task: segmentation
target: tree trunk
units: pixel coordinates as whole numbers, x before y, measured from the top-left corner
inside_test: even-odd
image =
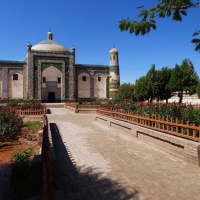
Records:
[[[182,103],[183,97],[183,91],[180,91],[179,94],[179,103]]]

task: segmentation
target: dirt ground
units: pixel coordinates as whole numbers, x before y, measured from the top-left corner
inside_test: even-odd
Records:
[[[12,199],[8,196],[11,196],[12,190],[10,186],[11,166],[12,158],[15,152],[26,149],[30,149],[35,153],[33,154],[38,154],[40,151],[41,146],[39,144],[39,137],[38,133],[34,133],[30,134],[29,131],[28,127],[24,127],[20,130],[22,131],[17,135],[15,140],[11,141],[5,142],[0,143],[0,199]]]

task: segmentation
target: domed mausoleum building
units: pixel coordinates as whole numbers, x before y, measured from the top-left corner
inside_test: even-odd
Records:
[[[0,60],[0,98],[13,98],[36,99],[48,102],[55,102],[69,100],[85,99],[92,100],[98,98],[112,98],[116,96],[120,82],[119,70],[118,51],[115,47],[110,50],[110,65],[99,65],[77,64],[75,62],[75,49],[73,46],[70,51],[67,48],[53,40],[53,35],[51,31],[47,34],[47,39],[33,46],[30,44],[27,45],[27,53],[25,61],[8,61]]]

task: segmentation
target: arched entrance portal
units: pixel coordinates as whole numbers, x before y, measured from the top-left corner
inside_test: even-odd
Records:
[[[42,72],[42,101],[49,102],[60,102],[61,100],[61,89],[62,75],[61,71],[56,68],[52,66],[47,68]]]

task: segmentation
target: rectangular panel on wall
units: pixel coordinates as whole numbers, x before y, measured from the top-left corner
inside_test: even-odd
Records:
[[[78,98],[90,98],[90,76],[88,75],[82,74],[84,75],[79,75],[78,80]]]

